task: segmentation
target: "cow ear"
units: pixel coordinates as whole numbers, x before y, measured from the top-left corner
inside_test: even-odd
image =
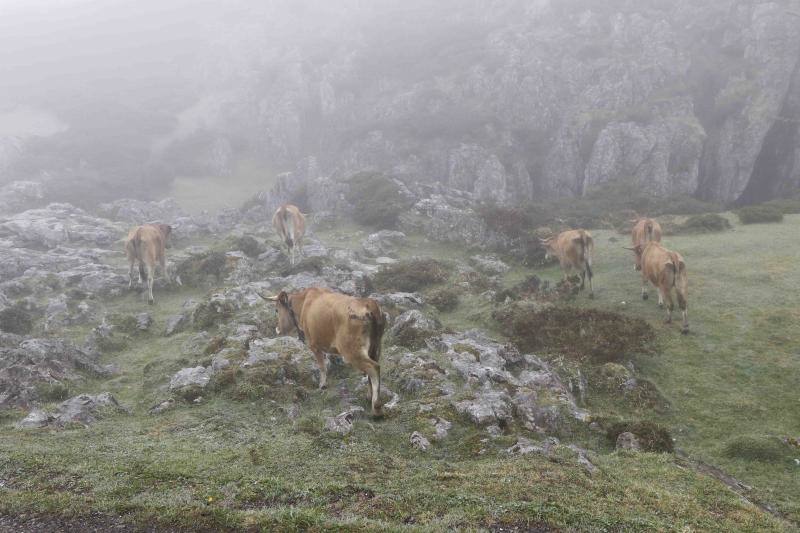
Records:
[[[287,292],[286,291],[282,291],[278,294],[277,299],[278,303],[279,303],[285,306],[288,306],[289,302],[289,297]]]

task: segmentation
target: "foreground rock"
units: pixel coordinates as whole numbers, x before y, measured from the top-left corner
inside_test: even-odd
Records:
[[[94,395],[82,394],[71,398],[61,403],[53,414],[38,410],[33,410],[30,414],[17,424],[18,429],[28,429],[41,428],[49,426],[66,427],[75,424],[87,427],[109,414],[118,413],[128,413],[127,409],[123,408],[109,392]]]
[[[185,368],[176,373],[170,380],[169,390],[177,395],[189,400],[192,400],[200,396],[209,383],[211,378],[211,373],[204,367],[198,366],[191,368]]]
[[[425,315],[419,310],[413,309],[405,312],[396,318],[394,323],[389,332],[391,337],[395,344],[410,348],[419,348],[425,346],[427,340],[437,335],[441,330],[442,326],[435,318],[431,318]]]
[[[98,364],[98,354],[85,351],[62,339],[26,339],[5,336],[4,345],[0,347],[0,409],[15,407],[26,408],[39,399],[43,391],[57,387],[61,390],[66,390],[69,382],[91,376],[107,375],[109,371]]]

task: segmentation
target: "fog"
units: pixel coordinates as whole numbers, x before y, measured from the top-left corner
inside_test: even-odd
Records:
[[[345,176],[363,170],[382,170],[410,182],[440,183],[501,203],[583,195],[616,179],[629,179],[661,196],[687,195],[724,203],[761,201],[798,187],[800,177],[795,92],[798,36],[786,2],[755,12],[755,4],[733,10],[721,0],[703,6],[654,0],[640,3],[618,0],[601,5],[579,0],[523,2],[345,1],[98,1],[4,1],[0,5],[0,184],[20,179],[51,179],[68,200],[94,198],[99,184],[114,184],[115,194],[151,198],[172,194],[175,180],[205,179],[243,188],[243,196],[268,187],[277,173],[313,166],[319,175]]]

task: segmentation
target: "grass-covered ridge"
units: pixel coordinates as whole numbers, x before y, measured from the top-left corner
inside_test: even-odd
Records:
[[[637,430],[652,450],[676,449],[726,471],[753,489],[743,493],[750,500],[770,504],[795,524],[800,518],[796,489],[800,485],[794,461],[800,454],[780,439],[798,436],[796,376],[800,367],[800,311],[795,300],[800,252],[791,244],[800,226],[800,215],[787,215],[781,225],[735,225],[732,231],[695,235],[664,236],[665,245],[684,254],[689,271],[689,309],[692,334],[684,338],[676,327],[662,324],[663,314],[653,300],[639,299],[640,280],[615,230],[596,230],[595,301],[581,293],[564,297],[557,309],[578,309],[587,320],[620,316],[626,326],[648,325],[656,338],[631,346],[608,343],[601,359],[589,363],[542,352],[567,380],[579,367],[590,380],[585,405],[602,425],[602,431],[576,431],[561,438],[587,448],[599,471],[591,475],[564,449],[551,456],[506,454],[518,436],[538,437],[514,427],[492,440],[485,431],[462,424],[423,454],[407,442],[412,431],[430,432],[429,417],[415,408],[426,401],[425,393],[402,395],[406,406],[380,420],[359,419],[353,432],[342,438],[322,431],[323,419],[342,410],[342,397],[355,390],[360,402],[359,377],[349,368],[332,368],[328,391],[319,391],[305,382],[278,390],[268,381],[217,384],[197,403],[184,402],[162,415],[147,415],[148,409],[165,397],[169,376],[182,367],[209,363],[206,351],[187,352],[184,347],[196,333],[192,328],[169,337],[162,336],[167,317],[179,312],[187,297],[202,301],[207,289],[190,285],[157,293],[154,308],[133,293],[104,302],[105,309],[123,330],[137,312],[151,311],[155,322],[148,333],[132,333],[126,343],[103,358],[120,366],[118,375],[70,384],[70,393],[111,391],[132,414],[111,416],[86,429],[19,431],[12,426],[24,413],[0,413],[0,515],[27,512],[88,516],[95,512],[138,523],[190,529],[374,530],[484,528],[611,530],[786,530],[793,526],[747,503],[717,480],[697,472],[673,454],[613,452],[614,439],[621,430]],[[511,262],[513,269],[486,287],[474,281],[465,290],[453,269],[440,266],[466,262],[469,252],[410,236],[399,255],[438,259],[435,282],[417,287],[443,301],[441,312],[433,301],[424,309],[453,331],[479,326],[502,340],[503,327],[491,313],[514,305],[478,293],[529,286],[520,282],[535,274],[554,285],[561,275],[556,265],[535,270]],[[387,345],[382,362],[385,385],[397,389],[397,365],[404,351]],[[640,385],[629,398],[620,388],[634,374]],[[87,328],[77,325],[67,333],[78,341]],[[53,403],[64,399],[64,391],[53,390],[48,397]],[[212,344],[218,332],[209,321]],[[546,348],[564,341],[555,336]]]

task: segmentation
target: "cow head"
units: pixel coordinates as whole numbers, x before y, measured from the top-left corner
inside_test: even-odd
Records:
[[[278,295],[269,297],[261,295],[266,300],[275,302],[278,320],[278,324],[275,332],[279,335],[291,335],[297,328],[296,324],[297,316],[292,309],[289,294],[285,291],[281,291]]]
[[[633,251],[635,255],[635,271],[642,271],[642,254],[644,249],[644,245],[640,244],[634,247],[622,247],[626,249]]]
[[[556,241],[556,237],[552,237],[545,239],[539,239],[540,243],[545,249],[545,260],[549,260],[551,257],[555,256],[554,249],[554,245]]]
[[[161,233],[164,239],[165,247],[169,247],[168,245],[169,241],[169,237],[172,231],[172,226],[165,224],[156,224],[156,226]]]

